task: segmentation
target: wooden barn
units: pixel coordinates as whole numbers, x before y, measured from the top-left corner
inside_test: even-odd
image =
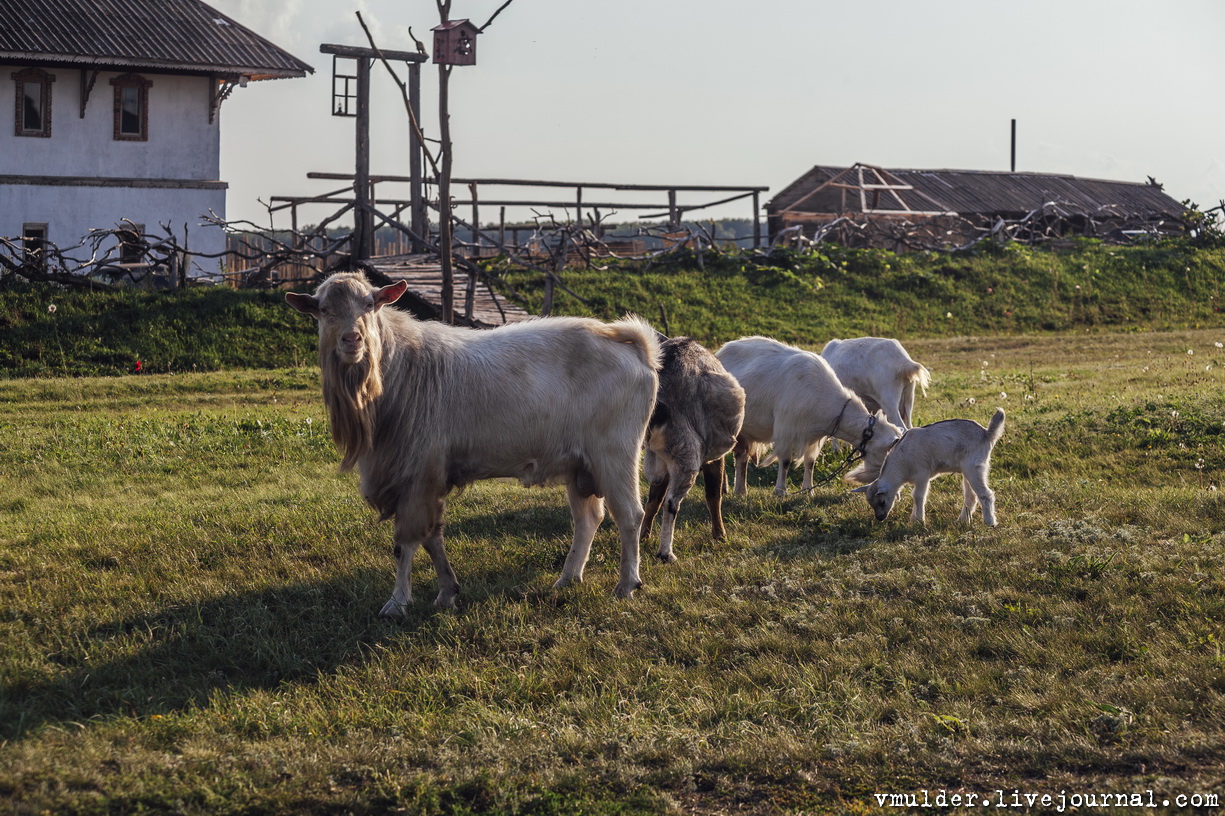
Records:
[[[770,235],[834,239],[854,245],[907,249],[963,244],[994,230],[1008,228],[1010,237],[1022,240],[1055,237],[1072,234],[1122,238],[1129,236],[1180,233],[1185,208],[1151,179],[1146,183],[1090,179],[1058,174],[948,170],[887,169],[862,163],[849,167],[817,166],[778,193],[765,207]]]

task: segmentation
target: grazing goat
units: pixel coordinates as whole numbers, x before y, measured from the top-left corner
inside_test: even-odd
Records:
[[[871,337],[829,340],[821,352],[821,357],[827,361],[842,383],[860,396],[870,410],[882,410],[891,423],[905,429],[912,427],[912,417],[916,384],[925,394],[930,382],[930,373],[926,367],[914,361],[899,342],[894,339]]]
[[[887,455],[877,480],[854,491],[864,493],[878,520],[883,521],[888,515],[903,485],[911,482],[914,486],[912,522],[925,523],[925,504],[931,480],[942,473],[958,473],[962,474],[964,501],[959,521],[967,524],[980,500],[986,526],[996,527],[995,495],[988,485],[991,452],[1004,432],[1005,412],[997,408],[987,428],[971,420],[959,419],[945,420],[909,430]]]
[[[343,455],[341,470],[358,466],[363,497],[386,519],[394,516],[395,588],[381,615],[401,618],[411,600],[411,562],[422,543],[436,568],[440,589],[434,604],[451,608],[460,587],[443,548],[444,497],[451,489],[490,477],[515,477],[528,486],[564,479],[574,523],[573,541],[556,588],[581,580],[596,529],[603,519],[605,499],[620,532],[621,554],[617,596],[629,597],[639,585],[639,533],[642,517],[639,489],[639,455],[657,390],[659,345],[652,327],[633,317],[611,324],[583,318],[546,318],[481,331],[416,320],[405,312],[389,308],[407,289],[403,282],[375,289],[359,274],[343,273],[330,276],[313,295],[286,294],[289,304],[318,319],[320,367],[333,438]]]
[[[722,539],[725,533],[721,512],[722,495],[725,483],[724,457],[733,447],[744,418],[745,392],[711,352],[687,336],[666,340],[662,345],[662,363],[656,406],[647,429],[644,471],[650,486],[641,533],[642,542],[648,537],[655,516],[663,503],[658,557],[665,562],[675,562],[672,546],[675,524],[680,505],[694,485],[698,472],[702,473],[713,538]]]
[[[846,478],[863,484],[874,480],[887,450],[903,433],[879,412],[869,412],[859,397],[841,383],[824,358],[766,337],[750,337],[726,343],[717,353],[717,357],[746,391],[745,419],[735,447],[736,464],[735,493],[746,493],[747,463],[751,454],[754,458],[770,444],[774,446],[772,457],[780,461],[775,495],[785,495],[787,472],[793,459],[804,457],[804,490],[813,489],[813,463],[825,439],[835,437],[861,449],[864,459]]]

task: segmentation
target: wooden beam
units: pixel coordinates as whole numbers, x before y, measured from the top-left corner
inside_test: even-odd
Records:
[[[320,52],[352,59],[376,59],[380,57],[390,60],[414,63],[421,63],[428,59],[428,55],[418,52],[409,52],[380,49],[376,50],[371,48],[327,43],[320,45]]]
[[[578,187],[619,190],[704,192],[764,192],[769,190],[768,186],[679,185],[629,184],[586,182],[483,178],[453,178],[452,182],[456,184],[476,183],[482,185],[566,187]],[[338,180],[352,179],[352,174],[324,172],[308,172],[307,179]],[[393,175],[380,175],[371,177],[378,181],[410,181],[410,177]]]

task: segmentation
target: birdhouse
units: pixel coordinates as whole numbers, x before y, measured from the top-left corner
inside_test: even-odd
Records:
[[[479,29],[466,18],[447,22],[433,28],[434,35],[433,62],[437,64],[458,65],[474,65],[476,61],[476,39]]]

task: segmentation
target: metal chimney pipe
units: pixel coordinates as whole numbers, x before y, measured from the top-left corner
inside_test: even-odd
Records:
[[[1014,117],[1011,121],[1011,155],[1010,172],[1016,173],[1016,120]]]

